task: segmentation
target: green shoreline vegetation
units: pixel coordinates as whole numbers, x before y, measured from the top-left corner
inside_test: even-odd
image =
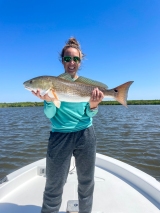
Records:
[[[16,102],[14,103],[0,103],[0,108],[13,107],[28,107],[43,106],[43,102]],[[128,100],[127,103],[127,105],[160,105],[160,100]],[[103,101],[99,104],[102,105],[122,105],[116,101]]]

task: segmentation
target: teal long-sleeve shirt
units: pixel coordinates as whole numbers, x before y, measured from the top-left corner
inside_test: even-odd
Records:
[[[53,102],[48,102],[44,101],[44,112],[48,119],[49,118],[50,119],[52,127],[52,132],[63,132],[63,133],[80,131],[89,127],[92,125],[92,117],[96,115],[98,111],[97,109],[95,110],[91,110],[89,106],[89,103],[85,102],[76,103],[70,102],[61,102],[61,104],[60,108],[57,108],[54,104]]]

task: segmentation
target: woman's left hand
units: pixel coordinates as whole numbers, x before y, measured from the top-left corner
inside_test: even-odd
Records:
[[[101,101],[103,100],[104,96],[103,92],[101,91],[97,88],[95,88],[92,92],[91,97],[89,102],[91,110],[92,108],[96,108]]]

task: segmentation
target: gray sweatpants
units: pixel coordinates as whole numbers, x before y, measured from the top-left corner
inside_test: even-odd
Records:
[[[43,200],[43,204],[42,208],[41,213],[58,213],[61,203],[62,199],[63,187],[66,181],[68,174],[70,166],[70,162],[72,154],[73,154],[75,158],[78,178],[78,187],[79,209],[79,213],[90,213],[92,208],[93,195],[94,187],[94,170],[95,166],[96,146],[96,139],[94,131],[93,126],[89,127],[89,128],[76,132],[67,133],[51,132],[49,140],[46,161],[46,183]]]

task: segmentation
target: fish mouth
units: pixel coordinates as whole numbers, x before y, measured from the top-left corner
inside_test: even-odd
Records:
[[[25,89],[32,92],[32,91],[36,93],[37,91],[37,89],[34,89],[25,85],[24,84]]]
[[[24,84],[25,89],[29,90],[30,91],[35,90],[31,88],[25,85]]]
[[[29,91],[37,93],[38,90],[41,92],[40,93],[40,95],[44,96],[44,95],[48,93],[50,89],[46,90],[41,90],[37,89],[36,87],[35,89],[28,86],[24,85],[25,89],[29,90]]]

